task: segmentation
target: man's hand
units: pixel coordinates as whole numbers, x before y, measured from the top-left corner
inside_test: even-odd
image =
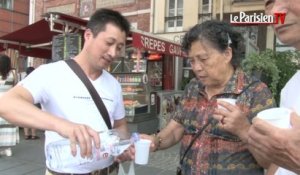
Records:
[[[248,143],[254,148],[256,153],[262,157],[269,160],[274,163],[282,167],[286,168],[300,174],[300,149],[299,151],[300,143],[300,117],[295,113],[291,113],[291,122],[292,128],[284,129],[273,126],[267,122],[257,118],[253,118],[253,123],[249,130],[249,134]]]
[[[63,121],[65,122],[60,122],[57,127],[57,132],[64,137],[68,138],[70,141],[70,145],[72,154],[74,157],[77,153],[76,145],[79,145],[81,157],[91,157],[92,153],[92,149],[93,145],[97,148],[100,148],[100,142],[99,133],[88,126],[86,125],[73,123],[68,121]]]
[[[115,158],[115,161],[120,162],[118,163],[126,161],[134,160],[135,152],[134,145],[132,145],[120,155]]]

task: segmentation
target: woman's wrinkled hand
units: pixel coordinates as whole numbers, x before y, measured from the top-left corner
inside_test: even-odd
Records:
[[[224,108],[219,108],[215,109],[214,114],[214,118],[219,121],[219,122],[218,126],[222,129],[227,131],[240,137],[243,141],[247,141],[247,132],[251,124],[247,117],[247,115],[245,112],[241,111],[239,107],[223,101],[218,102],[218,104]]]

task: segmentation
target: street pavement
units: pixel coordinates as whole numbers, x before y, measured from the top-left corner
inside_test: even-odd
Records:
[[[25,140],[23,137],[23,130],[20,130],[20,143],[16,146],[12,148],[13,153],[12,157],[6,157],[4,156],[0,157],[0,175],[45,175],[45,161],[43,148],[44,142],[44,133],[41,131],[37,132],[40,139],[36,140]],[[179,145],[175,145],[175,146],[166,150],[158,151],[150,154],[149,160],[148,164],[144,166],[140,165],[135,165],[135,175],[174,175],[175,173],[176,167],[179,161],[179,154],[178,156],[179,149]],[[125,171],[128,171],[129,163],[125,163]]]

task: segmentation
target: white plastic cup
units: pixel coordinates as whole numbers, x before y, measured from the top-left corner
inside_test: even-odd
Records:
[[[139,140],[134,143],[135,149],[135,163],[137,164],[144,165],[148,164],[148,163],[150,148],[151,141],[146,139],[141,139]]]
[[[236,105],[236,99],[230,98],[219,98],[218,97],[217,102],[223,101],[229,103],[233,105]],[[219,109],[223,109],[226,110],[223,106],[219,105],[218,106]]]
[[[257,114],[257,118],[263,119],[264,120],[268,122],[277,127],[282,128],[289,128],[291,127],[290,122],[290,118],[291,110],[286,108],[272,108],[261,111]]]

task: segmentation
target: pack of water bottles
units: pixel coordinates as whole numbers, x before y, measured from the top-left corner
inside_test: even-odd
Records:
[[[115,156],[122,154],[131,144],[139,139],[138,134],[134,132],[129,139],[121,139],[119,133],[115,130],[109,130],[107,131],[98,133],[100,134],[101,145],[99,149],[93,146],[92,153],[92,157],[86,158],[82,158],[80,154],[80,149],[78,144],[77,147],[77,153],[75,157],[71,153],[70,141],[66,139],[51,143],[47,145],[46,150],[46,159],[50,168],[55,169],[62,169],[70,167],[79,166],[85,167],[91,171],[95,166],[95,169],[100,169],[108,166],[112,164]]]

